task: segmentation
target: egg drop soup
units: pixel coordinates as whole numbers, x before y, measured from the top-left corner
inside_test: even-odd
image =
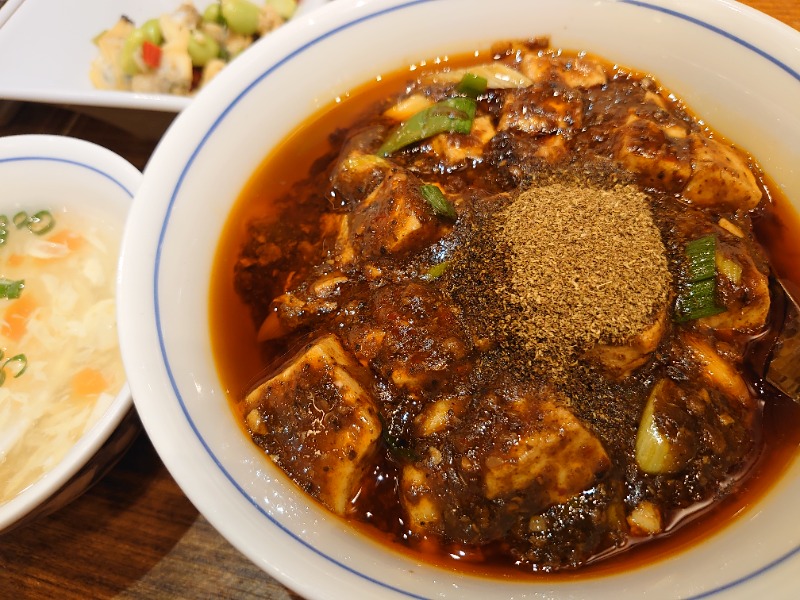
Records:
[[[115,298],[116,270],[121,230],[106,220],[83,211],[59,210],[54,199],[53,204],[5,213],[0,218],[0,288],[3,292],[0,301],[0,381],[0,502],[7,502],[40,478],[61,461],[77,441],[99,420],[121,389],[125,379],[116,333]]]

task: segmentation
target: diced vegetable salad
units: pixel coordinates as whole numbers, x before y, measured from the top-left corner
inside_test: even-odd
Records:
[[[150,93],[189,95],[210,81],[223,67],[260,37],[282,25],[295,13],[297,0],[266,0],[262,5],[246,0],[219,0],[208,5],[202,12],[191,2],[185,2],[173,12],[152,18],[138,26],[124,14],[113,27],[98,34],[94,40],[99,52],[90,67],[90,78],[95,88]]]

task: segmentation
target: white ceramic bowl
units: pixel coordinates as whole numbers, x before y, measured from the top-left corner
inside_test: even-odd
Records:
[[[46,204],[52,212],[68,209],[79,214],[93,213],[107,226],[122,229],[134,194],[143,176],[135,167],[119,156],[104,148],[88,142],[68,137],[43,135],[22,135],[0,138],[0,213],[11,215],[21,206]],[[7,531],[56,510],[77,497],[100,478],[124,453],[142,429],[133,407],[129,386],[125,383],[100,418],[45,475],[8,501],[0,505],[0,532]]]
[[[800,209],[800,33],[766,16],[729,0],[562,0],[558,2],[527,0],[337,0],[262,42],[196,98],[171,127],[151,159],[127,225],[122,256],[120,318],[123,354],[138,410],[155,447],[183,490],[212,524],[246,556],[306,598],[618,598],[793,597],[800,560],[800,521],[794,516],[800,491],[800,462],[795,461],[773,491],[728,527],[696,547],[641,568],[596,579],[540,583],[488,580],[453,573],[416,562],[367,540],[290,486],[238,428],[218,377],[209,340],[209,276],[218,238],[233,201],[267,153],[308,116],[358,84],[419,60],[488,46],[493,41],[549,34],[554,46],[589,51],[640,71],[650,72],[721,133],[750,152]]]
[[[2,26],[19,6],[23,0],[6,0],[4,3],[0,4],[0,27]]]

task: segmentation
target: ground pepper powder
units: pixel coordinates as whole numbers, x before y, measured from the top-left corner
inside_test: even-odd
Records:
[[[671,281],[664,244],[654,222],[648,195],[632,184],[613,180],[604,185],[575,174],[538,180],[497,202],[499,210],[476,216],[468,226],[463,249],[456,258],[451,280],[451,293],[462,306],[474,332],[513,352],[524,354],[541,372],[561,372],[575,364],[580,354],[597,344],[624,344],[653,323],[658,312],[668,303]]]

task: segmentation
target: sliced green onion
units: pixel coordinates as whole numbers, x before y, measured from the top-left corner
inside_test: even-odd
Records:
[[[346,171],[358,172],[358,173],[377,168],[385,168],[390,166],[390,163],[383,158],[376,155],[368,154],[363,154],[353,153],[346,158],[342,163],[342,169]]]
[[[420,191],[425,199],[431,207],[435,214],[446,218],[455,219],[457,215],[453,205],[444,195],[438,186],[431,184],[425,184],[420,187]]]
[[[29,218],[26,212],[22,211],[15,214],[13,218],[13,223],[18,229],[21,228],[27,224]]]
[[[19,229],[26,226],[31,232],[37,235],[42,235],[52,230],[55,225],[55,220],[52,214],[46,210],[42,210],[30,216],[24,211],[20,211],[14,215],[13,220],[14,225]]]
[[[382,427],[381,433],[381,437],[383,441],[392,455],[399,459],[403,459],[411,461],[416,461],[420,459],[412,449],[408,447],[408,443],[402,439],[392,435],[388,431],[388,425],[383,416],[379,413],[378,417]]]
[[[709,235],[697,239],[687,243],[685,250],[686,255],[689,260],[689,282],[699,281],[715,277],[716,273],[716,237],[713,235]]]
[[[8,236],[8,217],[4,214],[0,214],[0,246],[6,244]]]
[[[30,216],[24,211],[20,211],[13,216],[12,222],[18,230],[26,226],[28,230],[37,235],[43,235],[54,229],[56,222],[52,214],[46,210],[41,210]],[[4,214],[0,216],[0,245],[6,244],[7,242],[9,224],[8,217]]]
[[[690,282],[679,296],[676,302],[676,310],[677,316],[676,321],[680,323],[715,315],[723,312],[727,309],[716,304],[716,282],[715,278],[711,278],[696,282]]]
[[[677,467],[676,453],[673,442],[660,427],[655,416],[655,402],[661,394],[665,393],[668,388],[667,380],[660,380],[652,389],[642,414],[635,442],[635,458],[640,469],[647,473],[653,474],[672,473]]]
[[[10,365],[10,369],[13,373],[13,377],[16,378],[22,375],[27,368],[28,364],[27,357],[23,354],[18,354],[4,361],[0,366],[0,386],[3,385],[7,377],[6,368]],[[4,353],[0,350],[0,360],[2,360]]]
[[[743,269],[741,265],[734,259],[726,257],[721,253],[717,253],[716,260],[716,265],[718,272],[729,280],[733,285],[738,286],[741,284]]]
[[[485,92],[488,86],[488,80],[484,77],[468,72],[466,72],[457,86],[457,91],[471,98],[476,99]]]
[[[447,269],[450,264],[446,261],[442,261],[444,262],[434,264],[428,268],[426,272],[422,275],[422,279],[429,281],[435,280],[443,275]]]
[[[24,280],[11,280],[4,278],[0,278],[0,298],[14,299],[19,298],[23,288],[25,287]]]
[[[487,89],[520,89],[533,85],[533,80],[511,67],[499,62],[494,61],[486,64],[473,65],[468,68],[439,72],[426,76],[426,80],[435,83],[451,83],[458,84],[466,73],[471,73],[476,76],[485,78],[487,82]]]
[[[726,308],[716,305],[716,239],[714,235],[708,235],[687,243],[685,250],[688,261],[688,278],[676,301],[675,309],[677,322],[681,323],[714,315],[725,312]]]
[[[387,157],[398,150],[416,142],[423,140],[440,133],[459,133],[466,134],[470,132],[476,109],[476,102],[471,98],[457,97],[441,101],[415,114],[392,131],[381,147],[377,151],[378,156]]]
[[[16,378],[22,375],[27,370],[28,363],[27,357],[23,354],[18,354],[6,360],[3,364],[3,370],[11,364],[11,369],[14,373],[13,377]]]
[[[36,213],[29,218],[27,226],[31,232],[37,235],[42,235],[47,233],[53,229],[55,225],[55,220],[51,213],[45,209]]]

